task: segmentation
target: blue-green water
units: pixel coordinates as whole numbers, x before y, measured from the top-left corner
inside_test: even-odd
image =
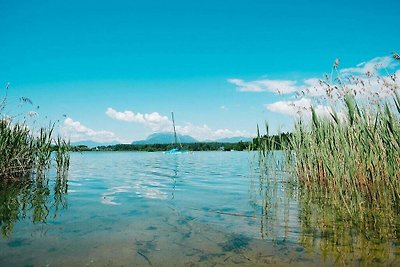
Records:
[[[0,239],[0,266],[232,266],[295,265],[299,266],[345,264],[400,264],[396,242],[390,242],[386,245],[366,246],[358,236],[353,236],[354,241],[336,245],[311,231],[313,226],[306,226],[302,217],[302,208],[294,191],[289,193],[284,185],[285,177],[281,174],[268,185],[271,190],[265,190],[266,183],[260,175],[257,166],[257,154],[249,152],[198,152],[191,154],[167,155],[160,153],[140,153],[94,152],[72,154],[67,184],[56,184],[54,170],[50,170],[48,183],[13,192],[10,188],[1,191],[0,216],[2,235]]]

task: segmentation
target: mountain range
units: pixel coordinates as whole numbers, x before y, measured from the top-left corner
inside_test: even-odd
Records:
[[[136,141],[132,142],[132,144],[136,145],[157,144],[169,144],[174,143],[174,134],[170,132],[164,132],[162,133],[154,133],[150,135],[144,140]],[[183,135],[177,134],[178,141],[181,143],[194,143],[199,142],[199,141],[188,135]]]

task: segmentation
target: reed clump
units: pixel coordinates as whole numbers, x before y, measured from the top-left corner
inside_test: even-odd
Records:
[[[42,177],[50,166],[52,157],[51,154],[54,148],[53,143],[53,137],[54,124],[51,124],[47,127],[42,127],[37,130],[31,129],[24,118],[23,120],[14,122],[14,118],[2,113],[5,109],[7,93],[0,105],[0,182],[16,181],[21,180],[29,180],[34,173],[38,177]],[[57,170],[64,174],[68,171],[69,161],[69,144],[61,138],[56,139],[56,160]],[[32,102],[27,98],[22,98],[24,102]]]
[[[375,229],[382,236],[380,228],[385,227],[390,230],[399,225],[400,202],[400,105],[399,84],[396,75],[377,76],[373,77],[371,73],[366,74],[367,78],[363,79],[355,77],[343,77],[334,64],[334,68],[337,72],[336,84],[321,80],[321,87],[325,86],[326,98],[332,101],[325,115],[318,114],[317,109],[311,105],[309,119],[300,119],[295,123],[293,132],[285,136],[286,140],[279,143],[279,148],[285,151],[285,158],[281,164],[281,168],[292,173],[297,177],[299,189],[310,201],[329,207],[337,220],[349,220],[357,227],[361,229]],[[276,142],[271,142],[272,138],[259,136],[258,141],[261,158],[269,157],[272,150],[276,149]],[[378,91],[371,92],[366,86],[371,83],[371,79]],[[360,92],[373,94],[371,96],[360,96]],[[395,233],[389,231],[386,235],[394,237]]]
[[[372,212],[382,212],[391,211],[397,213],[400,202],[400,123],[399,119],[400,111],[399,106],[400,98],[396,91],[394,100],[398,110],[392,110],[387,102],[383,107],[377,105],[374,112],[369,111],[365,108],[360,107],[352,96],[346,95],[344,100],[347,109],[345,118],[339,119],[336,114],[332,114],[333,120],[319,118],[313,108],[311,126],[306,126],[302,123],[298,122],[290,142],[291,147],[296,156],[296,172],[301,186],[310,191],[316,191],[325,193],[325,198],[329,198],[332,202],[337,204],[337,208],[344,209],[349,215],[362,219],[366,215],[365,211]]]
[[[48,128],[41,128],[38,135],[36,136],[30,131],[26,124],[22,123],[16,123],[14,124],[10,121],[1,118],[0,123],[0,179],[4,181],[11,180],[29,179],[32,173],[34,172],[40,176],[49,168],[51,162],[52,142],[53,125]]]

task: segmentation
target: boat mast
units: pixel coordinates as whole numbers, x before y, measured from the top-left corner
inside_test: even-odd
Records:
[[[174,140],[175,142],[174,143],[176,147],[178,145],[177,138],[176,129],[175,127],[174,114],[175,113],[171,112],[172,116],[173,127],[174,131]]]

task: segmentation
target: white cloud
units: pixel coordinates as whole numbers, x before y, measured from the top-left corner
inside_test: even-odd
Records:
[[[311,108],[311,100],[306,98],[302,98],[302,99],[294,101],[280,101],[270,104],[266,104],[265,107],[269,110],[273,112],[280,113],[285,115],[294,116],[298,116],[306,112],[304,111],[309,111]]]
[[[90,140],[97,142],[104,143],[116,141],[121,143],[121,140],[112,132],[103,130],[97,131],[87,127],[78,121],[75,121],[71,118],[66,118],[62,127],[61,132],[63,135],[71,140],[71,142],[77,142],[81,141]]]
[[[201,141],[204,140],[213,140],[222,138],[235,137],[243,136],[244,137],[248,137],[252,136],[252,135],[245,131],[234,130],[226,129],[220,129],[214,130],[209,127],[210,126],[205,125],[199,126],[188,123],[186,125],[182,126],[180,125],[176,126],[176,129],[179,134],[185,135],[189,135]]]
[[[393,57],[386,56],[382,57],[376,57],[371,60],[367,62],[363,62],[356,65],[358,66],[351,68],[345,68],[340,71],[342,73],[366,74],[368,73],[373,74],[380,71],[381,70],[394,67],[396,64],[392,58]]]
[[[399,70],[395,71],[397,79],[394,83],[388,76],[388,70],[392,70],[400,64],[388,55],[383,57],[376,57],[369,61],[363,62],[352,68],[344,68],[339,71],[341,81],[346,84],[347,89],[365,97],[378,93],[380,98],[387,97],[390,93],[381,91],[386,86],[381,86],[385,80],[387,84],[395,84],[399,85],[400,81],[399,74]],[[288,94],[295,93],[299,96],[313,97],[326,96],[326,91],[328,87],[337,87],[335,92],[337,96],[343,95],[344,91],[343,86],[339,84],[332,78],[336,78],[334,72],[332,72],[333,77],[328,77],[324,80],[314,77],[298,81],[292,80],[273,80],[265,79],[246,82],[240,79],[229,79],[228,82],[236,85],[238,91],[249,92],[272,92],[278,94]],[[347,81],[351,79],[351,84]],[[369,77],[364,76],[368,73]],[[375,74],[380,74],[379,77]]]
[[[270,111],[294,117],[311,118],[311,107],[313,107],[317,115],[323,117],[327,118],[331,118],[333,111],[331,107],[324,105],[312,105],[312,100],[307,98],[303,98],[295,101],[280,101],[270,104],[265,105],[266,109],[270,110]],[[339,117],[344,117],[340,112]]]
[[[168,131],[168,132],[172,131],[172,121],[169,120],[167,116],[163,116],[156,112],[148,114],[135,113],[130,111],[119,112],[111,108],[107,108],[106,114],[111,118],[122,121],[130,122],[139,123],[150,129],[155,132]],[[205,124],[200,126],[189,123],[182,125],[176,124],[176,130],[179,134],[184,135],[189,135],[199,140],[204,140],[208,139],[212,140],[221,138],[243,136],[247,137],[251,135],[247,132],[235,130],[225,129],[220,129],[214,130],[210,128]],[[221,109],[226,109],[226,107],[222,105]]]
[[[265,79],[246,82],[240,79],[228,79],[228,82],[233,84],[237,86],[237,91],[250,92],[266,92],[264,91],[272,92],[280,94],[286,94],[294,92],[300,89],[296,81],[288,80],[273,80]]]
[[[172,125],[172,123],[167,116],[162,116],[157,112],[147,114],[135,113],[131,111],[127,111],[121,112],[117,111],[112,108],[108,108],[106,112],[105,111],[106,115],[113,119],[123,121],[129,122],[140,123],[148,127],[154,131],[164,130]]]
[[[337,110],[339,117],[344,117],[342,110],[344,105],[342,101],[336,101],[343,98],[346,93],[352,93],[362,103],[371,103],[385,99],[391,99],[394,90],[400,90],[400,70],[395,70],[400,64],[388,55],[383,57],[376,57],[369,61],[363,62],[352,68],[346,68],[342,69],[337,73],[332,71],[333,78],[327,75],[324,79],[314,77],[297,81],[293,80],[257,80],[246,82],[240,79],[230,79],[227,81],[235,85],[238,91],[255,92],[262,92],[267,91],[279,94],[288,94],[292,101],[284,100],[264,105],[267,110],[278,113],[296,117],[301,116],[310,117],[312,105],[318,115],[327,117],[331,117],[332,108]],[[388,75],[391,71],[392,76]]]
[[[300,81],[286,80],[257,80],[248,82],[238,79],[229,79],[228,82],[236,85],[238,91],[249,92],[271,92],[279,95],[292,93],[312,95],[316,96],[324,94],[324,91],[321,85],[321,79],[315,78],[311,78]]]

